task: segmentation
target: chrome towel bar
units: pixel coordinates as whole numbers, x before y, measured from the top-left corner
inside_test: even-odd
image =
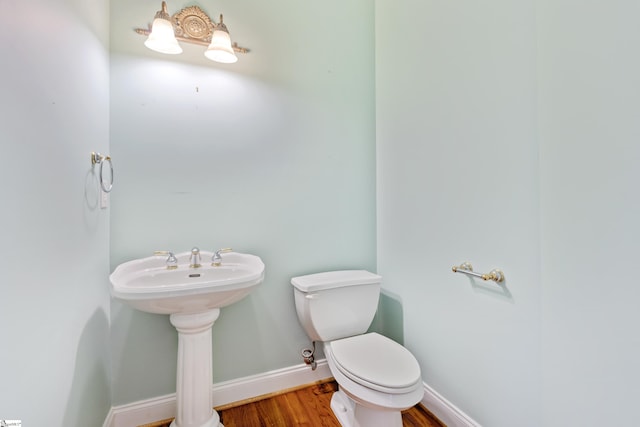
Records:
[[[491,280],[497,283],[502,283],[505,279],[504,273],[499,269],[493,269],[488,274],[475,273],[472,266],[469,262],[465,262],[460,265],[452,267],[452,271],[456,273],[460,273],[475,277],[481,278],[485,281]]]

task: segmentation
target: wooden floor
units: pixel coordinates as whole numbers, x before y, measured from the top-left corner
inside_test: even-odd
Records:
[[[216,408],[225,427],[285,427],[294,426],[317,427],[341,427],[331,410],[330,403],[332,394],[337,388],[337,384],[333,381],[329,381],[251,401],[246,402],[239,405]],[[404,427],[446,427],[421,405],[416,406],[402,413]],[[138,427],[169,427],[171,420],[164,420],[155,423]]]

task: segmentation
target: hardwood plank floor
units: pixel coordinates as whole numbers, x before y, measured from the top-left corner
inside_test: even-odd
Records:
[[[331,410],[330,403],[332,394],[337,388],[337,383],[330,381],[315,384],[302,388],[244,402],[234,406],[232,405],[216,408],[225,427],[341,427]],[[447,427],[420,404],[402,413],[404,427]],[[137,427],[169,427],[170,419]]]

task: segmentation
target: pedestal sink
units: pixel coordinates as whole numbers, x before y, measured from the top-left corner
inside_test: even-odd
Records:
[[[200,255],[203,261],[199,268],[189,267],[191,252],[177,253],[177,268],[172,263],[169,268],[165,256],[155,256],[126,262],[118,266],[110,276],[112,296],[137,309],[145,312],[170,315],[170,321],[177,330],[179,338],[178,349],[176,396],[177,402],[177,413],[171,427],[223,427],[217,413],[213,408],[212,387],[212,354],[211,329],[220,312],[220,308],[231,304],[243,298],[264,280],[264,264],[258,256],[233,252],[222,254],[220,265],[215,266],[209,261],[215,254],[202,251]]]

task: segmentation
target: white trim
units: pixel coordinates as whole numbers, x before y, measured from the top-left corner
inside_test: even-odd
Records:
[[[421,403],[424,406],[444,424],[448,427],[480,427],[482,426],[471,418],[450,402],[424,382],[424,395]]]
[[[224,382],[213,384],[213,403],[214,407],[220,406],[312,383],[333,377],[325,359],[317,361],[317,369],[313,370],[308,366],[303,364]],[[176,393],[123,405],[112,407],[104,422],[103,427],[131,427],[155,422],[174,417],[176,409]]]
[[[113,425],[115,421],[114,420],[114,408],[112,407],[108,413],[106,418],[103,424],[103,427],[109,427]]]
[[[214,407],[220,406],[248,399],[259,396],[309,384],[318,381],[333,378],[325,358],[317,362],[317,367],[314,371],[307,365],[303,364],[242,378],[219,383],[213,385],[213,395]]]
[[[175,393],[172,394],[149,399],[128,404],[112,407],[102,427],[132,427],[150,423],[174,417],[176,412],[176,400]]]
[[[312,370],[307,365],[303,364],[215,384],[212,387],[213,391],[214,407],[220,406],[312,383],[332,377],[326,359],[318,360],[317,370]],[[104,422],[103,427],[131,427],[155,422],[174,417],[176,408],[175,393],[163,396],[118,406],[112,407]],[[423,383],[425,393],[421,403],[448,427],[482,427],[480,425],[428,385]]]

